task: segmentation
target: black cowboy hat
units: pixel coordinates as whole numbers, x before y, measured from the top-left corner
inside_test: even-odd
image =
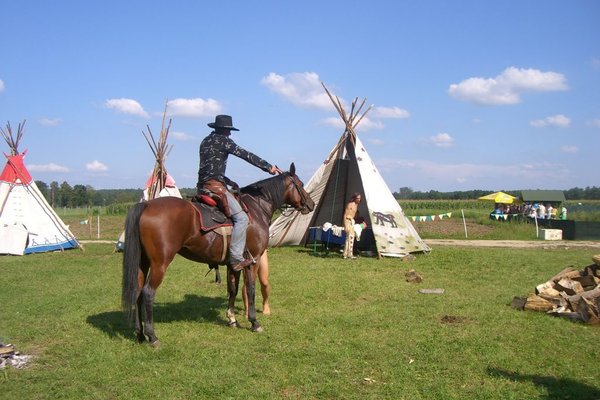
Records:
[[[215,118],[215,122],[206,124],[212,128],[219,128],[232,130],[236,131],[240,130],[234,127],[233,126],[232,121],[232,117],[228,115],[217,115]]]

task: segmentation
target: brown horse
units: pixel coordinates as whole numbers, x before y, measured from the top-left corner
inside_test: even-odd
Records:
[[[205,232],[201,230],[197,209],[191,202],[174,197],[162,197],[143,203],[139,203],[132,207],[127,216],[125,227],[125,245],[123,259],[122,305],[130,322],[134,325],[138,341],[143,342],[147,338],[152,345],[158,345],[159,341],[155,334],[153,324],[153,305],[156,291],[163,280],[169,265],[177,253],[193,261],[212,265],[227,265],[227,289],[229,297],[227,312],[228,326],[238,326],[234,312],[234,305],[238,290],[241,271],[233,271],[224,248],[224,241],[221,235],[212,231]],[[241,189],[241,199],[246,204],[250,218],[247,234],[246,248],[252,257],[257,258],[263,254],[268,244],[268,230],[271,219],[276,209],[287,203],[305,215],[314,209],[314,203],[303,187],[302,183],[295,173],[295,167],[292,162],[289,172],[260,181]],[[256,319],[255,304],[255,288],[252,268],[248,267],[244,271],[249,303],[248,308],[248,319],[251,323],[252,331],[259,332],[262,328]]]

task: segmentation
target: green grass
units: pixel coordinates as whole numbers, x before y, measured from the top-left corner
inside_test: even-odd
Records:
[[[14,344],[22,353],[36,356],[26,370],[6,369],[0,373],[0,392],[3,398],[45,399],[240,398],[263,399],[531,399],[592,399],[600,397],[600,381],[598,373],[598,328],[531,312],[519,312],[508,306],[514,296],[523,296],[567,265],[588,266],[594,249],[475,249],[440,247],[407,263],[394,259],[360,258],[350,263],[331,253],[328,257],[303,248],[277,248],[270,251],[273,316],[258,316],[266,332],[251,334],[248,322],[241,319],[244,330],[225,327],[226,288],[212,283],[213,275],[205,276],[206,267],[176,257],[158,291],[155,311],[156,331],[163,345],[159,349],[137,344],[120,311],[121,254],[112,253],[112,245],[90,244],[83,251],[0,258],[1,287],[0,342]],[[425,278],[422,284],[405,283],[404,275],[408,268],[414,268]],[[418,288],[445,288],[443,295],[419,294]]]

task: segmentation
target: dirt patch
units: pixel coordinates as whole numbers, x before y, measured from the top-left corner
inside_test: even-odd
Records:
[[[471,321],[469,318],[461,316],[448,315],[444,315],[439,319],[442,324],[451,325],[456,325],[463,324],[467,323]]]
[[[421,237],[433,237],[456,236],[464,235],[464,225],[461,219],[446,219],[433,222],[411,222]],[[467,222],[467,230],[470,235],[478,237],[493,233],[494,229],[492,226],[481,225],[481,224]]]
[[[565,249],[577,247],[596,248],[594,249],[600,248],[600,242],[592,241],[568,241],[564,240],[558,241],[551,241],[537,240],[533,241],[517,240],[471,240],[449,239],[425,239],[425,241],[430,247],[441,246],[484,247],[509,248],[563,248]]]

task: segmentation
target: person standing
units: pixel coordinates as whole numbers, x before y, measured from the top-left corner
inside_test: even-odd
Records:
[[[345,246],[344,248],[343,255],[344,259],[354,259],[356,258],[353,253],[353,247],[354,243],[355,235],[354,229],[355,219],[358,215],[358,206],[361,201],[361,195],[358,191],[352,195],[345,208],[344,215],[344,227],[346,234]]]
[[[235,271],[239,271],[251,265],[253,260],[245,258],[243,254],[246,243],[246,231],[249,221],[248,216],[235,196],[227,190],[227,185],[238,187],[235,183],[225,176],[228,156],[231,154],[240,158],[268,173],[274,175],[282,172],[279,168],[237,145],[230,137],[232,131],[240,131],[233,126],[231,115],[217,115],[214,122],[207,125],[214,129],[209,135],[204,138],[200,145],[199,152],[200,157],[197,187],[198,192],[206,189],[218,196],[221,209],[233,222],[233,227],[229,252],[230,264]]]

